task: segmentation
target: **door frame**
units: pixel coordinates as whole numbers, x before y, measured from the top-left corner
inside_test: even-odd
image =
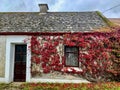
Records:
[[[9,83],[14,81],[14,65],[15,59],[14,61],[15,53],[14,55],[15,51],[15,45],[18,44],[26,44],[27,46],[27,51],[26,49],[27,54],[25,55],[27,55],[26,62],[26,82],[30,82],[30,78],[31,76],[30,72],[31,62],[31,51],[29,49],[30,44],[28,41],[27,43],[23,41],[27,38],[30,38],[30,35],[29,37],[24,35],[22,36],[18,36],[12,35],[10,36],[5,36],[7,37],[6,42],[6,57],[5,72],[5,82]]]

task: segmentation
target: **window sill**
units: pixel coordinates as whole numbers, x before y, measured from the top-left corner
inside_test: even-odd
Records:
[[[74,72],[72,71],[77,72],[83,72],[83,70],[81,68],[77,67],[63,67],[61,71],[64,72]]]

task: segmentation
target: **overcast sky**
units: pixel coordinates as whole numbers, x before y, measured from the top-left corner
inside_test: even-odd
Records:
[[[38,4],[43,3],[41,4],[45,3],[48,4],[49,8],[49,12],[64,12],[62,11],[67,12],[73,12],[77,11],[75,12],[90,11],[99,11],[103,12],[108,9],[117,5],[120,4],[120,0],[0,0],[0,12],[38,12],[39,10]],[[108,11],[104,13],[103,13],[106,17],[119,18],[120,18],[120,6],[117,7]]]

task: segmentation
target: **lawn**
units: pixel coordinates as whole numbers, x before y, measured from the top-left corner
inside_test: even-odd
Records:
[[[0,84],[0,90],[120,90],[120,83],[116,82],[108,82],[106,83],[83,83],[77,84],[69,83],[63,84],[65,83],[24,83],[19,86],[14,86],[16,85],[12,86],[11,84]]]

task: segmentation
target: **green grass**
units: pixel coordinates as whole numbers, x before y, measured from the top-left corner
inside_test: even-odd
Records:
[[[14,86],[10,83],[11,84],[0,83],[0,90],[22,90],[21,87],[22,86]]]
[[[75,84],[71,83],[70,84],[66,83],[68,84],[64,84],[62,83],[63,84],[57,83],[30,83],[22,85],[23,89],[21,90],[120,90],[120,83],[112,82],[109,82],[105,83],[88,83],[84,84],[86,83]]]
[[[5,84],[1,83],[0,86],[0,90],[13,90],[12,88],[14,88],[14,90],[116,90],[120,90],[120,83],[116,82],[107,82],[105,83],[82,83],[78,84],[68,83],[64,84],[66,83],[23,83],[22,85],[18,86],[11,86],[11,84]]]
[[[1,83],[0,86],[0,90],[1,90],[5,89],[9,87],[9,84]]]

